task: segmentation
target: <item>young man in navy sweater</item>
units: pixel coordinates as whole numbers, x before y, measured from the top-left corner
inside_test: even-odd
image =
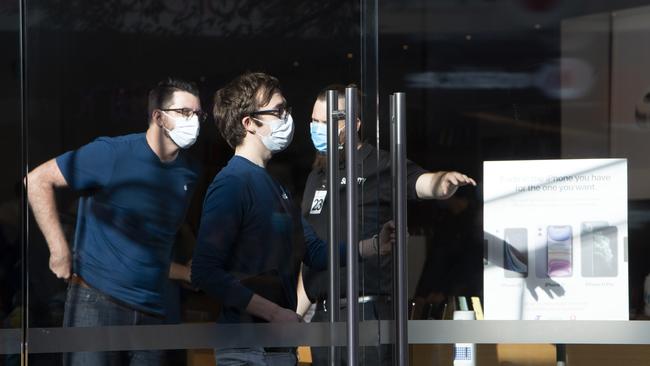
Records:
[[[219,172],[208,189],[205,199],[200,227],[192,265],[192,283],[222,302],[223,308],[219,323],[271,322],[298,322],[302,320],[296,312],[297,302],[297,283],[301,262],[306,263],[312,267],[322,269],[327,268],[327,245],[315,233],[292,202],[288,192],[269,175],[265,167],[274,154],[290,145],[293,135],[293,120],[276,78],[262,73],[247,73],[238,77],[216,93],[213,113],[218,127],[222,135],[235,152],[228,165]],[[215,354],[218,366],[247,364],[264,365],[296,365],[295,350],[290,348],[276,349],[250,348],[217,349]],[[393,228],[390,222],[382,227],[378,244],[374,238],[363,240],[359,243],[360,256],[390,253],[393,241]]]

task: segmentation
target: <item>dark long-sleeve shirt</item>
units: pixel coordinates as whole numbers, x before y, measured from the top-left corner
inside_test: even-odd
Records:
[[[372,145],[364,143],[358,151],[358,176],[356,184],[359,190],[359,212],[364,212],[359,217],[359,238],[366,238],[378,233],[382,224],[392,218],[391,160],[388,152],[381,150],[377,151]],[[328,227],[328,215],[331,195],[325,194],[319,211],[313,209],[319,194],[328,192],[326,171],[315,169],[310,174],[306,183],[302,204],[302,213],[318,235],[326,235]],[[393,290],[393,256],[373,256],[366,259],[359,269],[359,282],[364,294],[377,295],[389,295]],[[306,267],[302,274],[307,295],[313,301],[326,299],[328,295],[328,272]],[[420,176],[428,172],[411,161],[407,161],[407,199],[417,201],[416,183]],[[347,198],[345,194],[346,184],[343,179],[339,186],[341,207],[345,207]],[[341,210],[340,230],[343,234],[347,229],[344,210]],[[346,297],[347,279],[341,276],[340,287],[341,295]],[[345,177],[344,167],[342,163],[339,177]]]
[[[222,302],[224,308],[219,321],[228,323],[263,321],[250,315],[244,310],[254,293],[258,294],[283,307],[295,310],[297,306],[296,286],[301,261],[315,268],[326,269],[328,256],[326,243],[320,239],[294,206],[287,192],[263,168],[240,156],[234,156],[214,179],[207,191],[192,266],[192,283]]]

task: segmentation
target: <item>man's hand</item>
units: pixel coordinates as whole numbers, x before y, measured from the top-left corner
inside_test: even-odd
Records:
[[[49,264],[50,269],[58,278],[66,280],[70,279],[71,273],[71,256],[69,252],[63,253],[54,253],[50,255]]]
[[[387,222],[383,225],[378,238],[379,242],[379,255],[387,255],[391,253],[395,244],[396,239],[395,226],[394,222],[392,220]]]
[[[440,199],[446,199],[452,196],[456,192],[459,187],[467,185],[471,185],[476,186],[476,182],[471,178],[461,173],[454,171],[448,172],[441,173],[437,183],[434,184],[434,190],[433,194],[435,198]]]
[[[476,182],[471,178],[461,173],[455,171],[449,172],[439,171],[441,172],[430,173],[426,173],[419,176],[416,182],[416,189],[417,197],[421,199],[446,199],[452,196],[460,186],[471,185],[476,186]]]
[[[302,322],[302,317],[294,311],[284,308],[265,298],[254,293],[246,308],[247,312],[253,315],[266,320],[269,322]]]
[[[289,309],[284,308],[278,306],[276,310],[273,312],[269,321],[272,322],[302,322],[302,319],[299,314]]]
[[[385,223],[382,227],[379,236],[375,235],[371,238],[366,239],[359,241],[359,252],[362,258],[366,258],[378,255],[387,255],[392,252],[396,239],[394,222],[392,220]]]
[[[185,265],[179,263],[173,262],[171,263],[168,277],[173,280],[178,280],[191,285],[191,265],[192,259]]]

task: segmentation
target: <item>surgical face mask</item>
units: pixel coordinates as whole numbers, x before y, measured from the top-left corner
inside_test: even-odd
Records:
[[[255,119],[257,121],[269,125],[270,129],[270,133],[265,136],[260,135],[261,140],[267,149],[273,153],[279,152],[285,149],[292,141],[294,129],[292,116],[288,113],[284,119],[277,119],[269,121],[266,121]]]
[[[313,121],[310,125],[310,129],[312,141],[316,149],[321,153],[327,153],[327,125],[324,123]],[[338,128],[338,136],[340,136],[341,132],[344,128]],[[340,151],[343,147],[340,143],[338,147]]]
[[[310,125],[311,138],[315,148],[321,153],[325,153],[327,150],[327,124],[313,121]]]
[[[196,114],[192,115],[189,119],[181,116],[179,117],[173,117],[166,112],[162,112],[174,121],[175,125],[174,129],[170,130],[162,126],[169,135],[169,136],[176,145],[183,149],[187,149],[194,144],[199,134],[200,128],[199,118]]]

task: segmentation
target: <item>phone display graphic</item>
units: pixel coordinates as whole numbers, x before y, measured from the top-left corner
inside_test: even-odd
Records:
[[[572,276],[572,228],[568,225],[556,225],[547,227],[547,243],[548,277],[568,277]]]
[[[582,223],[581,232],[582,266],[582,276],[587,277],[616,277],[618,274],[618,241],[617,243],[618,229],[614,226],[610,226],[605,222],[586,222]]]
[[[528,245],[527,228],[506,228],[504,231],[504,261],[505,277],[526,277],[528,274]]]
[[[547,246],[546,227],[541,227],[537,227],[537,228],[534,246],[535,269],[536,277],[540,279],[544,279],[548,278],[548,269],[547,250]]]

